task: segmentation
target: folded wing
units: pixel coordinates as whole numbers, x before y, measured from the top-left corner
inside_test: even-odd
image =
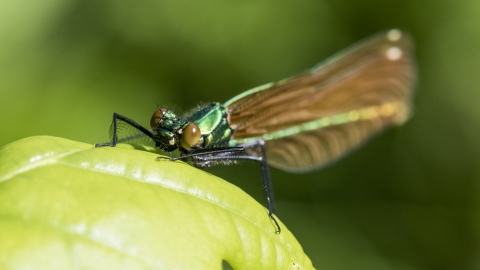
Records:
[[[415,64],[412,58],[412,42],[408,35],[396,29],[375,35],[343,51],[321,63],[304,74],[275,83],[268,84],[248,91],[230,100],[224,104],[229,111],[229,123],[235,130],[232,138],[233,144],[243,144],[262,138],[266,143],[269,164],[280,169],[293,172],[303,172],[319,168],[335,160],[364,142],[369,138],[388,127],[403,124],[410,116],[411,99],[416,75]]]

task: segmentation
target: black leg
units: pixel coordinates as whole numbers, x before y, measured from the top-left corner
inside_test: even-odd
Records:
[[[272,213],[276,213],[276,207],[273,190],[273,184],[272,184],[270,172],[267,159],[267,154],[265,144],[262,140],[259,143],[260,149],[261,147],[262,157],[261,163],[263,178],[263,183],[269,206],[269,208]]]
[[[256,143],[258,144],[253,144],[252,147],[260,147],[261,153],[261,158],[260,163],[262,171],[263,185],[267,200],[267,204],[269,209],[269,215],[275,223],[277,227],[277,233],[279,234],[281,231],[280,227],[275,219],[273,215],[276,211],[276,205],[274,196],[273,187],[267,157],[267,153],[264,141],[261,140]]]
[[[245,147],[218,147],[220,148],[216,148],[204,149],[206,148],[188,150],[188,152],[184,153],[182,153],[182,155],[178,157],[173,158],[169,159],[173,161],[178,160],[185,160],[194,157],[204,156],[215,155],[219,155],[229,153],[241,152],[245,151]]]
[[[266,148],[263,141],[258,141],[250,145],[237,147],[231,147],[208,149],[198,149],[190,150],[188,153],[176,158],[169,158],[169,160],[186,160],[191,158],[194,159],[194,163],[207,163],[212,161],[237,160],[251,160],[260,162],[262,173],[263,186],[267,200],[267,204],[269,212],[268,214],[275,224],[277,228],[277,233],[281,233],[281,228],[273,215],[276,211],[276,207],[270,173],[267,160]],[[237,155],[236,153],[243,152],[247,148],[252,148],[262,156],[248,155]],[[260,148],[260,151],[256,148]]]
[[[140,131],[142,133],[154,140],[154,136],[152,132],[134,121],[126,117],[116,113],[113,114],[112,129],[113,127],[112,141],[108,143],[103,143],[95,144],[95,147],[112,146],[112,147],[116,146],[117,142],[117,121],[120,121],[125,123]],[[139,135],[135,135],[131,137],[134,137]]]

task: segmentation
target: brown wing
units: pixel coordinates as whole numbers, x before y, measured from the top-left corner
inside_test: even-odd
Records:
[[[409,116],[412,91],[415,80],[415,69],[412,57],[412,43],[408,35],[398,30],[390,30],[371,37],[325,61],[305,74],[250,90],[232,99],[224,104],[230,112],[229,123],[235,130],[232,139],[238,144],[262,138],[266,142],[269,164],[287,171],[300,172],[318,168],[336,159],[357,146],[373,135],[390,126],[402,124]]]

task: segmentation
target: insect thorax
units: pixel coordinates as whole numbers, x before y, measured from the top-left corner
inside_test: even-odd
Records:
[[[202,146],[205,148],[224,147],[228,146],[228,143],[233,133],[233,131],[230,127],[227,121],[227,115],[228,113],[225,107],[222,106],[218,103],[213,103],[196,112],[188,118],[189,121],[196,124],[200,129],[202,134],[203,144]]]

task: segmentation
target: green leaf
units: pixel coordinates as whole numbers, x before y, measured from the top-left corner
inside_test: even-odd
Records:
[[[311,263],[294,237],[280,221],[281,234],[276,234],[274,225],[267,215],[267,210],[237,187],[221,179],[182,162],[173,162],[166,160],[156,160],[158,154],[137,150],[130,145],[96,148],[92,145],[53,137],[42,136],[23,139],[0,148],[0,268],[13,269],[221,269],[223,259],[236,269],[313,269]]]

